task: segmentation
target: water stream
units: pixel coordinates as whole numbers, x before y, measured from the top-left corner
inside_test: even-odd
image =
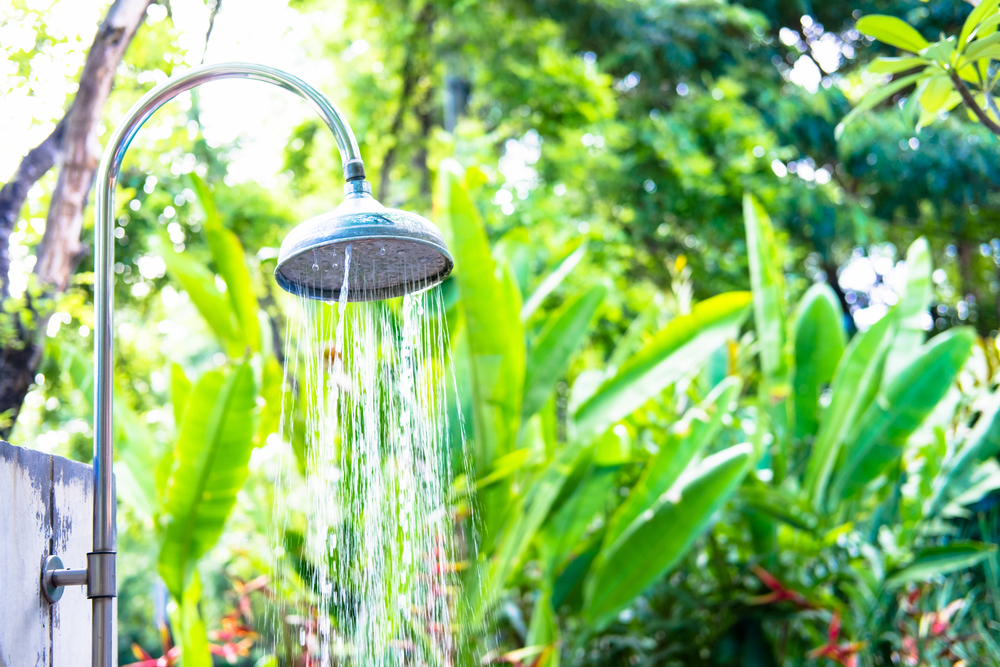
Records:
[[[284,406],[281,429],[284,452],[276,481],[273,533],[276,608],[271,619],[279,637],[276,649],[283,664],[326,666],[336,664],[382,667],[409,665],[450,666],[455,659],[454,619],[458,584],[456,569],[464,548],[457,536],[453,504],[449,502],[456,460],[464,467],[462,427],[449,418],[449,398],[455,391],[444,305],[440,288],[427,289],[389,302],[349,303],[350,290],[365,288],[367,267],[352,266],[350,247],[346,248],[344,285],[337,303],[290,297],[284,356],[286,385],[294,388]]]

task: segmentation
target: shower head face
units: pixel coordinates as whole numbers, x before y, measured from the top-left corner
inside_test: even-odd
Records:
[[[437,285],[449,275],[453,267],[453,261],[439,230],[425,218],[408,212],[384,208],[369,196],[349,198],[337,209],[304,222],[291,231],[281,245],[274,277],[282,288],[301,297],[329,301],[340,300],[346,277],[347,301],[371,301],[388,299]]]

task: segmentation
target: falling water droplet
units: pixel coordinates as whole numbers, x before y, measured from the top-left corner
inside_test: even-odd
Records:
[[[319,264],[317,263],[313,263],[312,268],[313,271],[318,271],[320,268]]]

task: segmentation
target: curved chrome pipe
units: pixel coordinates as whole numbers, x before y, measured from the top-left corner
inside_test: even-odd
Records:
[[[116,498],[113,482],[112,380],[113,376],[113,290],[114,194],[124,155],[139,129],[156,110],[181,93],[208,82],[225,79],[245,79],[270,83],[295,93],[307,101],[334,133],[341,156],[346,181],[364,181],[364,169],[354,134],[340,110],[319,91],[297,77],[277,69],[251,63],[226,63],[195,68],[152,89],[131,108],[114,132],[106,148],[97,174],[95,208],[95,249],[94,454],[94,515],[93,552],[88,555],[88,595],[93,601],[92,666],[97,667],[112,667],[116,655],[113,644],[113,601],[116,594]]]

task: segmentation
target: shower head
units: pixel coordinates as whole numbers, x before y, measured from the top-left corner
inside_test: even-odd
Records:
[[[369,183],[355,180],[347,183],[344,202],[333,211],[308,220],[292,230],[281,243],[275,274],[278,284],[288,292],[307,298],[330,301],[339,299],[344,285],[348,251],[350,255],[350,267],[347,271],[347,301],[371,301],[392,298],[440,284],[453,269],[453,261],[440,232],[431,222],[416,214],[384,207],[371,196]]]

